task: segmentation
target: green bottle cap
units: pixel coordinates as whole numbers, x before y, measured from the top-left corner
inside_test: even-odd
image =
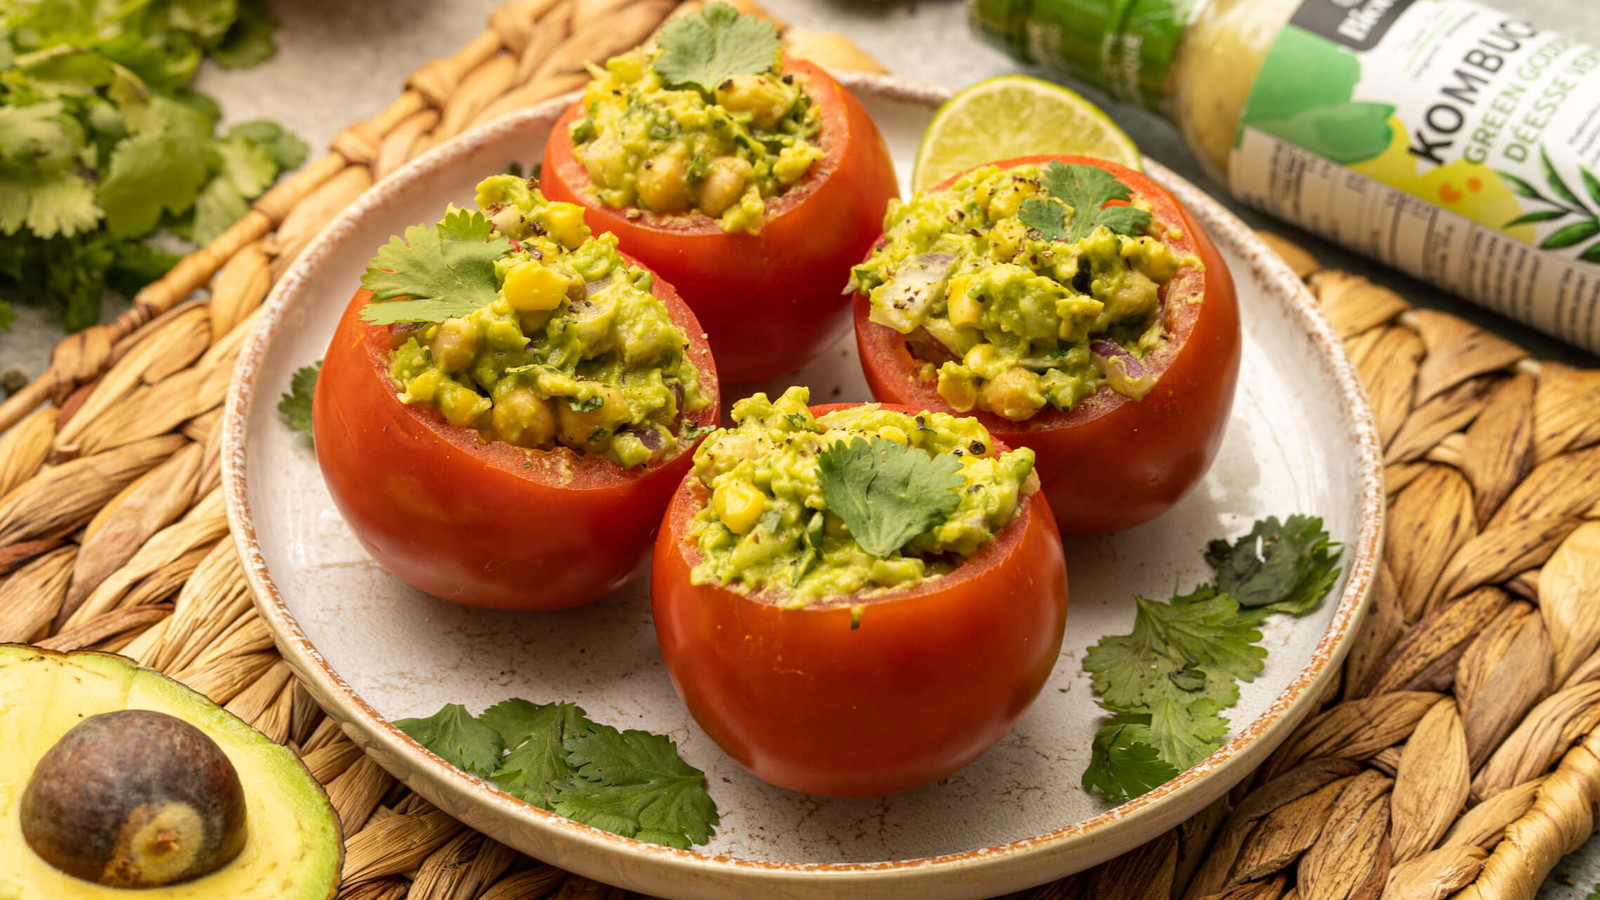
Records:
[[[969,21],[976,32],[1024,63],[1035,63],[1101,88],[1120,99],[1141,104],[1159,113],[1166,73],[1196,0],[968,0]]]

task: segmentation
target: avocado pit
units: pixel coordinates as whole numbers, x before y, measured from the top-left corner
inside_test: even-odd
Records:
[[[236,770],[216,742],[199,729],[173,716],[149,710],[121,710],[90,716],[69,730],[40,760],[21,799],[21,826],[26,843],[43,859],[69,875],[115,888],[150,888],[187,881],[217,871],[235,858],[244,845],[246,832],[244,792]]]

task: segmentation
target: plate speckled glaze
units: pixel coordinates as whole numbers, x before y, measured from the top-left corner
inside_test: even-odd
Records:
[[[1010,735],[976,762],[940,783],[888,798],[851,800],[817,798],[771,787],[744,773],[701,732],[676,699],[655,645],[644,578],[589,607],[554,613],[513,614],[460,607],[420,594],[390,576],[369,559],[331,505],[309,446],[280,423],[274,408],[294,369],[318,359],[371,254],[406,225],[437,219],[447,201],[470,206],[476,181],[513,163],[535,163],[566,98],[523,111],[442,145],[370,190],[331,224],[279,282],[242,354],[228,398],[223,465],[230,524],[259,608],[281,651],[321,704],[370,755],[414,790],[478,830],[543,860],[600,880],[670,898],[971,898],[997,895],[1085,869],[1153,838],[1204,807],[1261,763],[1307,713],[1356,634],[1378,555],[1383,522],[1379,444],[1361,385],[1337,338],[1294,275],[1226,209],[1152,161],[1147,170],[1188,205],[1219,246],[1238,284],[1244,332],[1242,378],[1227,436],[1212,472],[1178,507],[1146,527],[1066,543],[1072,603],[1060,662],[1038,700]],[[1345,544],[1344,574],[1326,605],[1301,620],[1274,617],[1265,628],[1268,664],[1229,713],[1235,728],[1227,744],[1191,771],[1137,800],[1112,808],[1078,785],[1101,714],[1078,661],[1101,635],[1129,630],[1135,592],[1162,598],[1208,577],[1201,551],[1209,538],[1243,533],[1257,517],[1304,512],[1322,516],[1334,539]],[[522,803],[428,754],[389,723],[394,718],[428,715],[452,701],[476,711],[508,697],[577,701],[599,722],[671,734],[690,763],[704,770],[723,819],[711,844],[680,852],[592,829]],[[884,76],[845,77],[884,132],[904,179],[924,126],[948,89]],[[870,399],[848,339],[794,376],[749,390],[808,383],[815,402]]]

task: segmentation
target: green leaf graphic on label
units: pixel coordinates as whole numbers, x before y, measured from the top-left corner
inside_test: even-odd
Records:
[[[1509,189],[1522,197],[1549,202],[1528,182],[1512,173],[1496,170],[1496,173]]]
[[[1573,246],[1600,234],[1600,222],[1593,220],[1583,220],[1563,227],[1549,235],[1538,245],[1544,249],[1559,249]]]
[[[1598,204],[1600,204],[1600,179],[1595,174],[1585,167],[1579,166],[1580,174],[1590,197]]]
[[[1551,162],[1545,149],[1542,145],[1540,151],[1541,166],[1547,185],[1553,193],[1578,207],[1580,212],[1588,212],[1583,204],[1572,190],[1568,187]]]
[[[1520,225],[1549,221],[1562,218],[1568,215],[1568,211],[1557,209],[1532,212],[1517,217],[1504,223],[1501,227],[1505,229]]]
[[[1344,166],[1380,156],[1389,146],[1392,136],[1388,120],[1395,112],[1393,105],[1354,101],[1351,95],[1361,75],[1361,63],[1356,57],[1325,38],[1293,25],[1285,28],[1274,45],[1252,91],[1245,115],[1245,123]]]

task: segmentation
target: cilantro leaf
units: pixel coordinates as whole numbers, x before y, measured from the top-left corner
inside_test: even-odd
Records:
[[[1105,636],[1087,651],[1082,666],[1092,677],[1095,692],[1107,707],[1120,711],[1148,711],[1148,697],[1178,676],[1188,675],[1190,686],[1199,677],[1198,693],[1217,702],[1228,699],[1226,689],[1217,685],[1239,677],[1250,681],[1261,669],[1267,651],[1255,644],[1262,636],[1255,628],[1233,622],[1238,605],[1227,596],[1203,589],[1169,604],[1138,596],[1134,628],[1130,634]]]
[[[576,774],[565,748],[566,737],[593,727],[582,708],[570,703],[537,704],[514,697],[486,709],[480,717],[481,721],[501,734],[509,752],[490,778],[504,790],[541,808],[553,809],[552,802],[561,785]]]
[[[682,760],[672,739],[638,730],[623,731],[591,721],[579,706],[569,703],[536,704],[520,699],[509,699],[488,708],[476,719],[457,704],[450,704],[428,719],[399,719],[395,724],[436,754],[523,800],[572,819],[628,837],[684,849],[709,840],[720,817],[706,789],[704,773]]]
[[[504,741],[499,732],[481,723],[458,704],[447,704],[431,717],[398,719],[394,723],[399,729],[431,751],[453,765],[479,777],[486,777],[497,768],[504,748]]]
[[[652,66],[669,86],[694,86],[709,94],[731,75],[766,73],[777,65],[780,45],[776,26],[769,20],[754,16],[742,16],[726,3],[714,2],[698,12],[679,17],[662,28],[657,40],[660,52]]]
[[[319,375],[322,362],[320,360],[313,364],[298,369],[291,378],[290,390],[281,395],[277,409],[287,425],[292,429],[303,434],[308,440],[312,438],[312,427],[311,412],[314,389]]]
[[[1105,636],[1086,652],[1083,663],[1101,707],[1114,715],[1097,733],[1083,787],[1120,801],[1143,793],[1204,759],[1227,739],[1229,721],[1221,714],[1239,700],[1238,681],[1250,681],[1261,671],[1266,652],[1255,624],[1275,611],[1302,614],[1317,606],[1339,575],[1336,547],[1321,530],[1321,519],[1293,515],[1283,526],[1274,517],[1257,522],[1250,534],[1230,545],[1225,539],[1210,542],[1205,557],[1217,574],[1216,584],[1204,584],[1165,603],[1137,596],[1135,622],[1130,634]],[[1242,610],[1236,591],[1250,596],[1255,606]]]
[[[860,547],[880,558],[885,558],[921,533],[944,521],[960,502],[957,490],[963,483],[960,460],[950,454],[934,454],[879,437],[867,441],[857,436],[848,445],[839,440],[818,456],[820,487],[826,507],[841,518]]]
[[[1151,739],[1148,725],[1120,722],[1102,727],[1097,731],[1091,747],[1091,760],[1080,781],[1084,788],[1120,802],[1144,794],[1177,776],[1180,770],[1161,758]]]
[[[1132,199],[1129,188],[1108,171],[1095,166],[1080,164],[1066,165],[1053,161],[1044,168],[1041,184],[1048,197],[1027,199],[1018,212],[1018,220],[1050,240],[1074,243],[1087,237],[1098,227],[1105,226],[1115,233],[1130,236],[1141,234],[1148,226],[1152,218],[1150,213],[1132,206],[1105,204]]]
[[[609,726],[595,725],[591,730],[567,734],[568,761],[578,772],[555,797],[553,810],[569,818],[627,836],[683,849],[709,840],[719,816],[705,788],[704,772],[681,760],[671,739],[639,730],[620,731]]]
[[[402,322],[441,322],[448,318],[467,315],[495,300],[499,289],[494,262],[513,251],[510,241],[493,230],[492,223],[477,210],[458,209],[450,211],[438,226],[415,225],[407,228],[403,238],[394,235],[379,251],[361,278],[363,286],[374,292],[372,300],[361,312],[361,319],[374,324],[384,325]]]
[[[1224,540],[1211,541],[1204,556],[1215,572],[1217,588],[1233,597],[1241,607],[1302,615],[1315,609],[1339,576],[1340,545],[1331,542],[1320,518],[1301,515],[1292,515],[1282,524],[1275,516],[1257,522],[1250,533],[1231,544]]]
[[[212,57],[223,69],[237,69],[253,67],[271,57],[276,51],[274,36],[277,24],[266,9],[263,0],[240,0],[237,7],[237,18],[225,32],[220,43],[212,52]]]
[[[105,225],[114,237],[139,237],[156,229],[163,211],[176,214],[187,210],[194,204],[205,178],[206,168],[200,147],[196,143],[168,136],[136,135],[119,142],[111,153],[109,171],[96,190],[96,200],[105,214]]]

